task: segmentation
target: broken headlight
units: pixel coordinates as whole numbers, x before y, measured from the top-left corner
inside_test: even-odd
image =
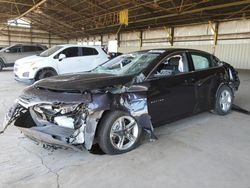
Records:
[[[77,129],[83,125],[85,121],[87,115],[87,111],[85,105],[83,104],[41,104],[43,105],[38,105],[33,108],[36,113],[38,113],[37,115],[44,120],[48,121],[51,123],[61,126],[74,129]]]

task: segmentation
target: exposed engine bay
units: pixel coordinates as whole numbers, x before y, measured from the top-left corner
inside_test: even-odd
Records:
[[[66,138],[65,137],[67,143],[74,144],[80,144],[84,143],[84,130],[86,126],[86,119],[88,111],[87,112],[86,108],[84,104],[73,105],[73,104],[64,105],[58,104],[50,105],[46,104],[48,105],[37,105],[30,109],[30,113],[37,122],[35,123],[40,126],[43,126],[49,123],[70,129],[74,129],[75,130],[73,134]]]

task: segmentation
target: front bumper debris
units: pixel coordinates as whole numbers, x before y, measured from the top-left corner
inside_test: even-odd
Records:
[[[60,140],[53,138],[51,135],[44,132],[41,132],[33,128],[25,128],[19,127],[19,128],[24,134],[25,135],[29,138],[38,142],[38,143],[51,145],[66,148],[70,148],[77,151],[81,150],[79,147],[72,145]]]
[[[1,130],[0,133],[3,133],[11,123],[15,121],[20,115],[22,113],[26,113],[24,112],[28,110],[23,107],[17,102],[15,102],[15,103],[9,110],[5,116],[3,124],[2,132]]]

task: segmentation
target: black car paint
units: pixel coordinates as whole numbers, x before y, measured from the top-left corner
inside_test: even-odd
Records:
[[[195,114],[205,111],[213,109],[215,103],[216,93],[221,83],[228,84],[228,80],[227,73],[224,66],[218,66],[207,69],[196,71],[194,69],[192,60],[189,53],[190,52],[207,53],[194,50],[186,50],[187,55],[189,63],[189,70],[190,72],[168,77],[154,79],[149,81],[151,86],[148,92],[148,101],[149,113],[152,118],[152,122],[154,126],[155,126],[170,122]],[[183,52],[185,51],[179,50],[177,52]],[[170,54],[171,55],[175,54],[175,52]],[[236,88],[231,88],[234,90]]]
[[[193,73],[189,73],[187,74],[182,74],[171,77],[167,77],[155,79],[149,81],[150,85],[148,92],[148,100],[149,114],[151,115],[153,124],[162,124],[166,122],[171,121],[175,119],[179,116],[183,117],[184,115],[192,113],[194,108],[195,100],[195,91],[194,84],[191,78],[192,78]]]
[[[92,117],[88,117],[86,121],[90,124],[86,127],[85,134],[87,140],[84,146],[88,149],[91,148],[98,122],[106,111],[115,110],[121,110],[126,111],[135,118],[142,127],[150,133],[151,138],[155,138],[153,131],[153,127],[164,123],[172,121],[194,114],[207,110],[213,109],[215,101],[216,93],[221,84],[228,84],[235,91],[239,85],[239,79],[235,77],[236,83],[229,80],[227,69],[235,69],[225,65],[214,67],[204,70],[195,71],[189,53],[191,51],[206,53],[195,50],[175,49],[167,50],[146,69],[142,72],[146,77],[145,81],[136,83],[136,75],[124,76],[117,76],[106,74],[100,74],[92,73],[73,75],[68,75],[49,78],[42,80],[27,88],[19,98],[34,103],[44,103],[48,102],[53,103],[83,103],[88,104],[87,108],[92,112]],[[189,72],[167,77],[156,78],[150,77],[155,67],[165,58],[177,52],[182,52],[184,51],[188,57],[189,63]],[[10,123],[15,120],[15,126],[30,128],[40,125],[36,125],[32,121],[31,125],[22,123],[25,121],[22,114],[16,119],[11,119]],[[30,118],[29,112],[32,116],[32,108],[26,112],[26,116]]]
[[[35,87],[40,88],[42,88],[57,91],[77,91],[82,92],[89,91],[97,89],[99,89],[111,86],[128,84],[129,83],[133,80],[133,76],[116,76],[111,74],[91,73],[84,73],[80,74],[76,74],[72,75],[70,74],[61,76],[53,77],[52,77],[38,81],[35,85]]]

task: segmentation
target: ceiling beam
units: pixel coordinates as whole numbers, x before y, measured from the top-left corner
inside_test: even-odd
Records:
[[[29,13],[36,9],[47,1],[48,0],[41,0],[41,1],[34,5],[26,11],[25,12],[21,14],[17,17],[14,19],[19,19],[23,17]]]
[[[142,19],[136,20],[128,23],[136,23],[148,21],[153,20],[165,18],[181,15],[191,14],[195,13],[199,13],[205,11],[213,10],[218,9],[230,7],[240,5],[246,4],[250,3],[250,0],[246,0],[242,1],[239,1],[235,2],[227,3],[216,5],[203,7],[201,8],[197,8],[192,10],[180,12],[181,13],[168,14],[155,17],[153,17]]]
[[[56,24],[58,24],[70,29],[74,29],[74,27],[72,25],[68,24],[67,23],[55,18],[56,17],[50,16],[50,15],[40,11],[39,12],[35,12],[35,14],[39,16],[39,15],[49,20],[50,20]]]
[[[0,3],[12,4],[26,6],[31,7],[34,5],[32,4],[23,3],[19,2],[16,2],[4,0],[0,0]]]
[[[13,19],[17,20],[25,16],[29,13],[31,12],[46,2],[48,0],[41,0],[41,1],[36,4],[35,4],[30,8]],[[1,31],[7,28],[8,26],[7,24],[5,27],[0,30]]]

